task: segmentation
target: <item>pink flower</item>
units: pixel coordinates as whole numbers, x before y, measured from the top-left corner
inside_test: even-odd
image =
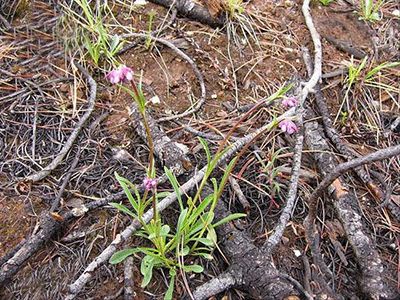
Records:
[[[133,78],[133,70],[130,68],[124,65],[123,64],[120,68],[121,79],[124,81],[131,81]]]
[[[144,177],[143,183],[145,190],[150,191],[154,189],[155,189],[155,188],[157,184],[157,180],[153,178],[146,177],[145,179]]]
[[[288,97],[286,98],[282,101],[282,105],[287,108],[289,107],[293,107],[297,105],[299,101],[298,100],[296,97],[292,96],[293,97]]]
[[[124,65],[121,65],[117,70],[113,70],[106,75],[106,79],[110,81],[110,83],[115,84],[122,82],[127,82],[133,80],[133,70],[130,68]]]
[[[290,120],[284,120],[279,123],[279,127],[283,132],[287,132],[288,134],[292,134],[298,131],[298,128],[294,122]]]
[[[115,84],[119,83],[121,80],[121,75],[119,70],[113,70],[106,75],[106,79],[110,81],[110,83]]]

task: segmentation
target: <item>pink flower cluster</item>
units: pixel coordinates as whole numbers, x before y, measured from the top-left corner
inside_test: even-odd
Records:
[[[130,68],[124,65],[123,65],[118,68],[118,69],[110,71],[106,76],[106,79],[111,82],[109,83],[116,84],[122,82],[128,82],[132,80],[133,80],[133,70]]]
[[[298,132],[299,129],[298,128],[296,124],[292,121],[288,119],[285,119],[280,122],[278,126],[284,132],[291,134]],[[289,108],[297,106],[299,102],[297,98],[294,96],[290,96],[292,97],[287,97],[282,100],[282,106],[286,107],[284,108]]]
[[[150,191],[155,189],[157,184],[157,180],[153,178],[146,177],[145,179],[144,177],[143,184],[146,191]]]
[[[293,121],[289,120],[284,120],[279,123],[279,127],[283,132],[287,132],[288,134],[292,134],[298,131],[298,127],[297,126]]]
[[[282,101],[282,105],[286,108],[293,107],[297,105],[299,101],[298,100],[296,97],[292,96],[293,97],[288,97],[283,100]]]

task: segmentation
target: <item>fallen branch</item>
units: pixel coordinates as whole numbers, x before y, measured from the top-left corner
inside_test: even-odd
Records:
[[[278,225],[276,226],[273,234],[267,241],[264,246],[264,251],[270,253],[280,241],[287,224],[291,216],[297,194],[297,190],[303,145],[304,136],[301,132],[297,134],[293,160],[293,165],[286,205],[280,217]],[[300,94],[300,100],[298,112],[298,124],[301,128],[303,125],[303,115],[305,100],[307,99],[309,92],[313,91],[321,77],[322,73],[322,48],[319,34],[317,32],[313,22],[312,17],[309,11],[309,0],[305,0],[303,3],[302,10],[306,23],[313,41],[315,55],[313,72],[308,82],[304,86]]]
[[[297,194],[298,182],[300,174],[301,160],[303,147],[304,135],[301,131],[297,134],[292,163],[292,172],[288,192],[286,198],[286,205],[281,214],[278,223],[275,227],[274,232],[268,239],[263,247],[265,253],[271,253],[281,240],[281,239],[292,214]],[[303,126],[302,117],[299,126]]]
[[[380,161],[395,156],[400,155],[400,145],[396,145],[391,147],[385,148],[369,154],[365,156],[340,164],[334,168],[332,172],[330,172],[318,186],[311,195],[309,199],[309,205],[313,207],[316,206],[317,200],[328,187],[338,178],[345,173],[357,167],[377,161]]]
[[[200,98],[195,106],[190,108],[183,113],[166,117],[159,118],[158,122],[173,120],[187,116],[192,114],[196,112],[201,108],[204,103],[206,99],[206,90],[203,76],[196,64],[190,57],[172,43],[164,39],[152,36],[147,34],[137,33],[122,34],[122,38],[139,37],[137,38],[146,39],[151,38],[151,39],[168,47],[174,52],[189,63],[193,70],[199,83],[201,92]]]
[[[334,126],[329,114],[328,107],[322,93],[319,84],[315,88],[315,97],[318,110],[321,114],[325,132],[328,137],[334,145],[337,150],[348,160],[355,158],[355,156],[348,146],[344,144],[341,140],[340,136]],[[379,188],[372,180],[368,173],[362,168],[355,168],[355,170],[360,179],[366,184],[375,196],[381,199],[383,197],[383,193]],[[303,51],[303,57],[306,64],[308,72],[311,73],[312,71],[312,61],[310,57],[308,49],[304,48]]]
[[[97,91],[97,84],[88,72],[77,62],[73,60],[73,64],[86,78],[87,82],[89,86],[88,99],[88,106],[86,111],[80,119],[66,142],[63,147],[59,153],[48,166],[34,174],[27,176],[24,180],[36,182],[41,180],[48,176],[62,161],[71,148],[79,134],[82,128],[86,122],[89,118],[93,110],[94,110]]]
[[[135,285],[134,284],[133,272],[134,260],[132,256],[131,256],[124,260],[124,300],[130,300],[135,298],[133,297],[137,295],[136,294],[134,290]]]
[[[349,191],[349,189],[343,181],[339,179],[341,175],[349,170],[365,164],[380,160],[400,154],[400,145],[381,150],[368,155],[339,165],[335,167],[335,159],[329,151],[329,147],[324,139],[316,122],[311,122],[306,124],[306,141],[309,146],[310,150],[319,151],[314,155],[321,171],[325,176],[324,180],[317,187],[310,197],[309,202],[309,214],[305,221],[306,227],[306,232],[310,241],[314,241],[315,237],[309,235],[314,233],[314,223],[316,219],[317,201],[319,196],[329,187],[330,192],[336,200],[333,202],[336,212],[343,226],[361,269],[361,276],[360,283],[362,291],[372,299],[377,299],[381,298],[390,299],[394,299],[393,292],[383,278],[384,267],[368,231],[363,224],[361,214],[356,206],[357,200],[355,194]],[[333,170],[330,174],[325,170]]]

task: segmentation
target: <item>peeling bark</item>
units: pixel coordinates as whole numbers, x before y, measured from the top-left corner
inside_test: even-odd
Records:
[[[361,275],[359,280],[362,291],[369,299],[395,299],[399,296],[384,278],[384,267],[381,259],[372,239],[371,234],[362,221],[362,216],[355,193],[351,192],[344,180],[338,177],[329,188],[329,193],[334,199],[333,204],[336,212],[345,230],[348,239],[354,252],[361,270]],[[325,176],[334,169],[336,162],[335,156],[330,153],[330,149],[324,137],[323,130],[319,127],[317,122],[310,122],[305,124],[306,138],[306,142],[309,148],[313,152],[321,173]]]
[[[148,113],[146,116],[150,129],[151,136],[154,142],[154,153],[159,160],[161,164],[166,166],[172,170],[176,176],[180,175],[185,172],[191,169],[192,165],[189,159],[182,149],[185,146],[174,141],[169,138],[164,131]],[[136,126],[136,130],[142,139],[146,142],[146,131],[142,121],[142,117],[138,110],[136,103],[130,107],[130,115]]]

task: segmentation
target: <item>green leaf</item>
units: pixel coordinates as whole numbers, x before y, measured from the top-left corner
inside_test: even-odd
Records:
[[[120,263],[121,262],[127,258],[129,256],[140,251],[136,248],[134,249],[125,249],[117,252],[113,254],[109,260],[109,263],[114,264]]]
[[[208,228],[207,239],[209,239],[213,241],[215,245],[216,243],[217,245],[217,235],[215,231],[214,227],[210,226]]]
[[[366,77],[366,81],[367,80],[371,79],[374,75],[382,70],[387,68],[391,68],[396,67],[400,65],[400,62],[386,62],[377,66],[371,70],[367,73],[365,79]]]
[[[141,286],[143,288],[147,286],[150,282],[152,277],[152,273],[154,265],[153,261],[153,257],[146,255],[143,259],[141,265],[141,273],[143,276],[143,278]]]
[[[152,240],[156,238],[157,236],[158,235],[154,232],[152,232],[148,237],[149,240]]]
[[[160,230],[160,236],[167,236],[170,231],[170,229],[169,225],[166,224],[162,226]]]
[[[223,176],[220,182],[220,184],[218,188],[217,196],[218,200],[221,196],[224,188],[228,180],[234,166],[235,166],[237,159],[237,157],[233,158],[235,159],[232,159],[226,168]]]
[[[171,170],[166,167],[164,167],[164,171],[170,182],[173,187],[175,193],[177,197],[178,202],[180,207],[181,212],[184,208],[182,201],[181,196],[179,185],[179,184],[175,176]]]
[[[113,35],[111,38],[109,50],[112,54],[116,53],[116,52],[122,44],[121,40],[119,36],[120,35]]]
[[[117,203],[111,202],[109,204],[113,207],[129,215],[134,218],[136,218],[136,215],[125,206],[125,205]]]
[[[186,245],[183,249],[179,249],[178,254],[180,256],[185,256],[189,254],[190,250],[191,249],[187,246]]]
[[[210,165],[211,159],[211,154],[207,143],[206,140],[200,137],[198,137],[198,138],[204,149],[206,153],[207,161],[207,165]]]
[[[291,84],[290,84],[286,86],[281,86],[276,92],[269,96],[266,100],[267,103],[271,102],[284,96],[293,86],[292,82]]]
[[[188,208],[186,208],[182,210],[179,216],[177,224],[177,233],[181,232],[184,228],[187,214],[188,212]]]
[[[214,219],[215,215],[213,211],[209,211],[206,218],[205,217],[205,222],[206,222],[205,226],[207,226],[211,224],[212,224],[212,223]]]
[[[208,260],[212,260],[214,259],[212,255],[208,253],[204,252],[201,252],[197,253],[193,253],[193,256],[200,256]]]
[[[239,218],[246,217],[247,215],[243,213],[234,213],[222,219],[214,224],[213,225],[214,228],[226,223],[230,222],[231,221]]]
[[[210,194],[201,202],[197,208],[193,211],[189,217],[189,224],[196,222],[200,215],[204,213],[206,209],[213,200],[214,198],[214,194]]]
[[[209,239],[205,238],[195,238],[191,240],[196,241],[197,241],[207,246],[211,246],[211,247],[215,245],[213,241]]]
[[[190,227],[190,232],[189,230],[188,236],[190,237],[197,233],[198,232],[202,229],[204,228],[203,223],[204,223],[203,220],[199,219],[195,224]]]
[[[198,265],[185,265],[182,267],[185,272],[189,272],[200,273],[204,271],[204,268],[202,266]]]
[[[134,188],[136,196],[140,202],[140,196],[137,191],[136,187],[128,180],[117,173],[115,171],[115,176],[117,180],[123,189],[129,201],[137,214],[139,214],[138,202],[135,200],[128,187],[128,185]]]
[[[164,297],[164,300],[171,300],[173,299],[174,283],[175,279],[175,275],[172,275],[170,279],[169,285],[166,293]],[[170,274],[171,276],[171,271]]]

